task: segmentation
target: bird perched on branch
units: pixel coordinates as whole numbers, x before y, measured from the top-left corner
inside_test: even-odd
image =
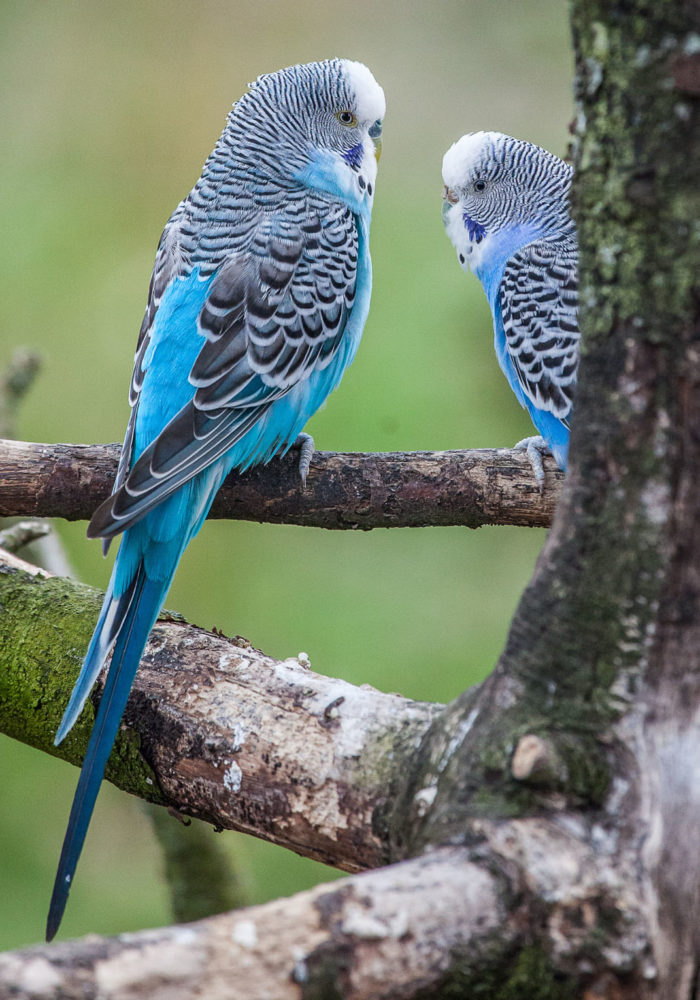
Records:
[[[579,355],[577,276],[578,250],[576,231],[569,210],[569,194],[573,170],[567,163],[540,147],[496,132],[478,132],[465,135],[446,152],[443,161],[443,220],[463,270],[471,269],[481,281],[493,314],[496,356],[517,399],[527,409],[540,436],[526,438],[514,447],[526,449],[540,488],[545,483],[541,454],[550,450],[560,468],[566,469],[571,418]]]
[[[225,127],[194,188],[174,211],[161,237],[136,352],[130,391],[131,412],[112,495],[93,515],[87,535],[108,540],[124,533],[97,625],[55,741],[60,744],[74,724],[109,652],[112,658],[69,819],[48,916],[47,939],[51,941],[59,926],[101,781],[142,652],[167,593],[183,550],[201,527],[220,484],[232,469],[242,470],[286,452],[296,441],[301,446],[300,475],[305,481],[314,445],[301,429],[338,384],[355,355],[369,309],[372,277],[368,238],[385,104],[383,91],[364,64],[338,59],[287,68],[259,78],[232,108]]]

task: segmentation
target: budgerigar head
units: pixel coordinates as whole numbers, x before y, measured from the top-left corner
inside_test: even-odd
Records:
[[[553,154],[534,144],[499,133],[482,131],[465,135],[449,148],[443,159],[443,218],[448,234],[456,248],[462,267],[476,266],[492,238],[502,236],[504,241],[509,230],[517,231],[525,242],[538,236],[560,232],[571,226],[568,209],[568,200],[572,168]]]
[[[273,181],[298,182],[359,204],[372,200],[385,108],[384,93],[367,66],[344,58],[325,61],[294,66],[259,77],[234,107],[229,120],[235,154],[250,161],[256,176]]]

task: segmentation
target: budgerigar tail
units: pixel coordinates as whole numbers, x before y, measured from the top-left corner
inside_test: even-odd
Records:
[[[80,715],[86,700],[127,616],[128,611],[139,578],[137,574],[126,591],[118,598],[114,598],[113,591],[114,578],[110,582],[94,632],[80,671],[54,740],[54,745],[58,746],[65,738],[70,731]]]
[[[46,939],[50,942],[56,934],[63,915],[75,871],[107,763],[138,665],[150,631],[158,614],[167,589],[162,580],[156,581],[148,580],[141,565],[132,584],[121,600],[110,604],[116,614],[112,616],[106,602],[101,617],[103,639],[93,639],[82,673],[58,733],[57,742],[66,734],[80,710],[103,659],[113,643],[114,650],[106,682],[79,779],[62,848],[47,921]],[[94,663],[99,652],[104,655]]]

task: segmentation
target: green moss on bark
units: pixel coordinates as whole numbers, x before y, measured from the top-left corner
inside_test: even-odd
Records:
[[[18,569],[0,565],[0,729],[9,736],[77,765],[81,764],[94,719],[95,708],[90,698],[72,731],[59,747],[54,747],[53,740],[83,659],[101,605],[102,595],[88,586],[59,578],[33,576]],[[106,776],[117,786],[151,801],[162,801],[154,775],[139,751],[140,742],[135,732],[121,730],[107,766]]]
[[[578,995],[572,980],[554,969],[546,953],[534,945],[524,948],[513,957],[505,960],[497,946],[492,961],[475,963],[456,957],[452,968],[442,984],[428,992],[420,992],[415,996],[415,1000],[504,1000],[572,1000]]]

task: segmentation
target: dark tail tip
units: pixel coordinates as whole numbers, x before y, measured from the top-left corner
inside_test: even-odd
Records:
[[[46,941],[51,942],[55,936],[58,930],[63,917],[68,898],[70,886],[69,875],[65,881],[55,883],[48,914],[46,929]]]

